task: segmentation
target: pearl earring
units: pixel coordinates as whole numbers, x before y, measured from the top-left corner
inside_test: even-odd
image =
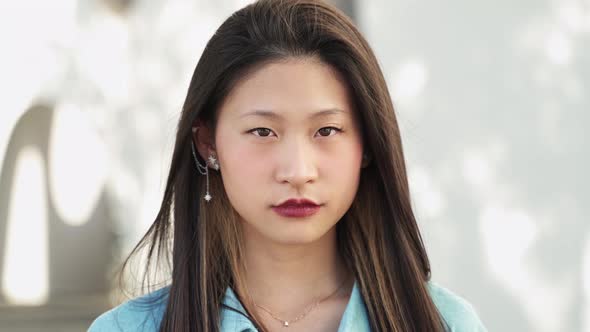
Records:
[[[194,142],[191,138],[191,147],[193,156],[196,163],[197,169],[199,173],[206,176],[206,193],[204,197],[205,201],[209,202],[212,198],[209,192],[209,173],[207,164],[203,166],[198,160],[194,146]],[[219,170],[219,164],[217,160],[214,155],[209,155],[208,160],[210,166],[216,170]]]

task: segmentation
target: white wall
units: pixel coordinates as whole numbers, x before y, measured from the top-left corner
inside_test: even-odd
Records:
[[[176,125],[194,67],[207,41],[224,19],[247,2],[242,0],[196,1],[188,0],[158,1],[95,0],[91,1],[55,0],[0,1],[0,307],[0,329],[27,331],[79,331],[88,327],[90,321],[113,304],[104,296],[111,286],[109,282],[120,261],[138,241],[156,216],[161,200],[170,161]]]
[[[472,302],[491,331],[590,331],[590,254],[589,191],[590,147],[587,131],[590,123],[590,1],[461,1],[357,0],[358,21],[377,54],[387,78],[401,124],[415,205],[432,263],[433,279],[462,295]]]

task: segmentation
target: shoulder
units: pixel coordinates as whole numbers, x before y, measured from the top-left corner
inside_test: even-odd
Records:
[[[105,312],[95,319],[89,327],[88,332],[125,331],[157,331],[159,327],[166,306],[169,286],[167,286],[142,296],[127,301]]]
[[[451,332],[469,332],[473,331],[482,332],[487,331],[473,306],[468,301],[444,287],[430,280],[427,284],[431,297],[437,308],[445,320],[449,327]]]

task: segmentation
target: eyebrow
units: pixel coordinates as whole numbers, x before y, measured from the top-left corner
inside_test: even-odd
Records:
[[[282,117],[281,115],[270,110],[257,109],[256,110],[249,111],[239,116],[242,118],[249,116],[260,116],[269,118],[274,119],[281,119]],[[308,117],[312,118],[316,118],[330,115],[341,114],[346,114],[347,112],[341,109],[335,108],[331,108],[327,109],[324,109],[313,113]]]

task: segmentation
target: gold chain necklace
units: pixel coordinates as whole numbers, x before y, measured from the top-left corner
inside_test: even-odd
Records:
[[[343,287],[348,278],[345,278],[344,280],[337,289],[327,296],[315,302],[311,305],[301,314],[291,320],[285,320],[280,318],[275,315],[269,310],[264,307],[257,304],[252,300],[255,306],[256,306],[268,313],[271,317],[280,322],[284,327],[288,327],[289,325],[294,323],[305,317],[308,313],[322,302],[333,296],[335,294]]]

